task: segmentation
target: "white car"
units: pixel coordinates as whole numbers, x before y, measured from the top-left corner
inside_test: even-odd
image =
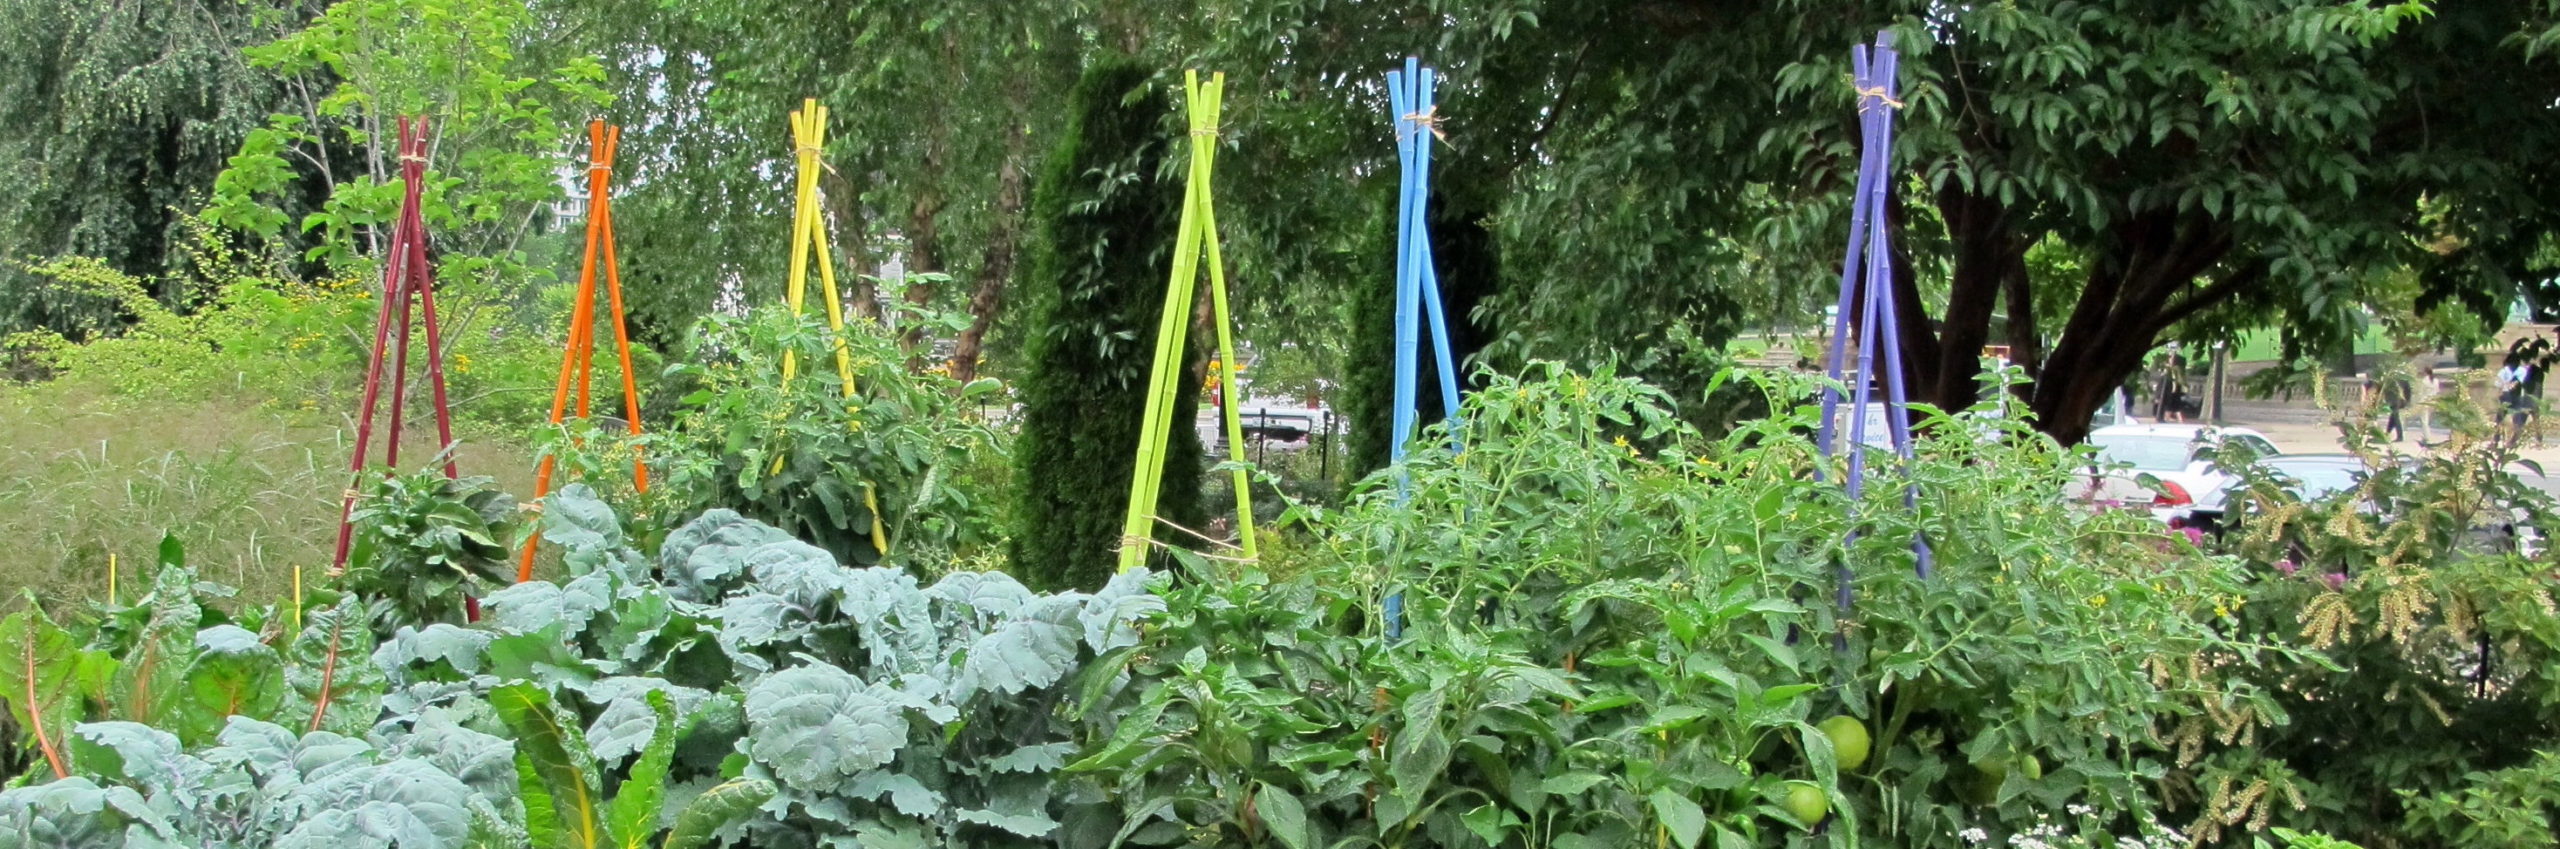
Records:
[[[2267,455],[2259,464],[2262,470],[2275,474],[2276,480],[2296,498],[2306,502],[2317,501],[2359,486],[2371,473],[2362,459],[2353,454],[2333,453]],[[2236,500],[2243,497],[2244,484],[2235,476],[2229,476],[2225,488],[2210,494],[2197,493],[2189,517],[2191,523],[2209,532],[2221,530],[2238,517],[2230,515]],[[2361,509],[2369,515],[2379,514],[2380,507],[2368,501]],[[2238,506],[2245,510],[2248,505],[2241,501]]]
[[[2101,428],[2091,434],[2088,441],[2097,449],[2100,466],[2073,495],[2084,501],[2102,505],[2147,506],[2162,522],[2181,526],[2191,521],[2199,498],[2216,499],[2236,478],[2213,465],[2209,455],[2226,441],[2240,441],[2262,457],[2279,453],[2263,434],[2246,428],[2220,428],[2202,424],[2122,424]]]

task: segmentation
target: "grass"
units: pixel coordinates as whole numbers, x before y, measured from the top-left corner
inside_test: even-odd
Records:
[[[175,535],[203,578],[239,587],[244,599],[272,599],[288,592],[295,566],[316,579],[333,554],[353,428],[316,412],[281,409],[247,400],[154,402],[78,386],[56,383],[0,387],[0,541],[0,585],[22,588],[47,605],[106,597],[109,555],[117,557],[122,599],[130,600],[147,587],[163,534]],[[456,454],[463,473],[493,476],[506,491],[530,495],[532,458],[524,446],[466,437]],[[433,456],[432,420],[417,420],[403,446],[403,465],[414,467]]]

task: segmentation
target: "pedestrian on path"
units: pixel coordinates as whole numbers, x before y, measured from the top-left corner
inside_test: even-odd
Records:
[[[2410,376],[2396,366],[2383,371],[2380,380],[2380,399],[2386,411],[2386,432],[2393,443],[2405,439],[2404,412],[2411,404],[2413,393]]]
[[[2182,423],[2186,421],[2185,407],[2187,403],[2181,359],[2173,346],[2163,359],[2153,394],[2154,421]]]
[[[2500,397],[2508,448],[2519,447],[2532,411],[2532,401],[2528,393],[2528,387],[2534,376],[2534,368],[2530,360],[2512,359],[2497,372],[2497,381],[2501,391]]]
[[[2420,366],[2414,386],[2416,392],[2415,405],[2421,424],[2419,442],[2422,447],[2434,439],[2434,420],[2443,386],[2441,380],[2430,366]]]

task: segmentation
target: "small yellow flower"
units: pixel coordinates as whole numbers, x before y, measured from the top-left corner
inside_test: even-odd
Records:
[[[2104,593],[2093,596],[2088,600],[2091,605],[2096,608],[2102,608],[2107,604],[2108,598]]]
[[[2231,609],[2220,603],[2215,604],[2215,613],[2217,618],[2228,618],[2231,614]]]
[[[454,360],[455,370],[457,374],[468,374],[472,367],[472,359],[466,354],[457,352],[454,356]]]

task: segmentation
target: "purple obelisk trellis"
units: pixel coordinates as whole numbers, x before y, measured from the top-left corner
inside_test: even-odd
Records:
[[[1853,196],[1850,233],[1842,267],[1840,292],[1828,366],[1833,385],[1825,387],[1817,443],[1825,462],[1815,468],[1821,476],[1837,443],[1847,341],[1854,329],[1859,342],[1857,369],[1850,399],[1854,417],[1848,425],[1850,454],[1844,483],[1853,514],[1864,491],[1869,407],[1876,385],[1885,389],[1884,423],[1897,458],[1907,463],[1911,457],[1911,438],[1891,272],[1889,231],[1885,221],[1886,202],[1892,187],[1890,171],[1893,112],[1896,108],[1898,58],[1889,32],[1880,32],[1873,47],[1853,47],[1852,60],[1861,131],[1861,161]],[[1932,572],[1933,555],[1925,539],[1916,533],[1912,543],[1917,574],[1926,579]],[[1852,601],[1850,577],[1846,565],[1839,567],[1837,604],[1845,611]],[[1911,481],[1905,489],[1905,508],[1916,506],[1917,484]],[[1877,348],[1884,350],[1884,369],[1876,369]],[[1858,530],[1853,517],[1849,538],[1855,539]]]

